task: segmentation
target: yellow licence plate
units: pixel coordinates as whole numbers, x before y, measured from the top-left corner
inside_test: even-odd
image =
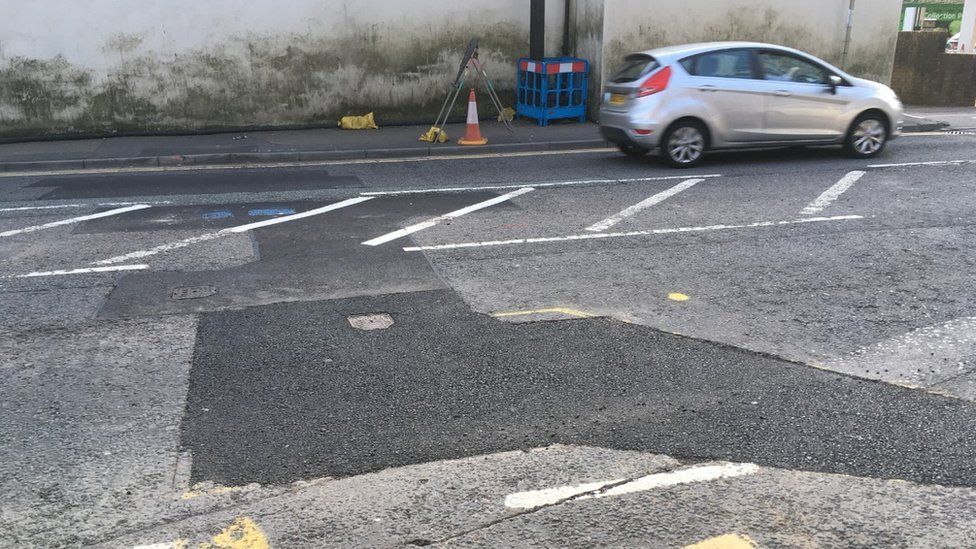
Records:
[[[622,94],[611,94],[609,100],[609,105],[623,105],[626,100],[626,95]]]

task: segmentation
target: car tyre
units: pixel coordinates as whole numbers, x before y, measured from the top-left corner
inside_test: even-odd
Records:
[[[620,151],[624,154],[631,157],[641,157],[649,153],[651,150],[635,145],[618,144],[617,146]]]
[[[883,115],[876,113],[863,113],[852,124],[845,139],[845,148],[849,156],[863,159],[872,158],[880,154],[886,147],[889,135],[889,124]]]
[[[661,142],[661,157],[669,165],[676,168],[691,168],[699,165],[705,156],[708,146],[708,133],[703,124],[692,120],[680,121],[668,129]]]

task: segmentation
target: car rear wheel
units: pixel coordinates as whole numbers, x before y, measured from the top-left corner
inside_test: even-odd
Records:
[[[650,152],[649,149],[647,149],[634,145],[618,144],[617,146],[620,151],[624,154],[631,157],[640,157],[645,155]]]
[[[707,146],[706,129],[699,123],[690,120],[677,123],[668,130],[662,141],[662,157],[671,166],[679,168],[690,168],[698,165],[704,157]]]
[[[871,158],[881,153],[887,144],[888,138],[888,123],[881,114],[867,113],[858,117],[852,125],[845,140],[845,147],[849,155],[858,158]]]

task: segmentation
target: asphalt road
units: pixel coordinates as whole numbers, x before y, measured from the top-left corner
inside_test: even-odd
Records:
[[[976,191],[976,135],[916,135],[897,140],[878,160],[857,162],[827,148],[721,154],[687,173],[603,150],[400,160],[349,161],[300,166],[0,174],[0,391],[0,484],[6,497],[0,517],[0,547],[176,547],[229,539],[259,547],[388,546],[524,546],[781,547],[976,547],[976,291]]]

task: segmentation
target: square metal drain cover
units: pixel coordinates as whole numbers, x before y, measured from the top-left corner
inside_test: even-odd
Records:
[[[219,292],[216,286],[193,286],[191,287],[182,287],[174,288],[171,293],[171,299],[176,300],[196,299],[211,296]]]
[[[347,317],[348,322],[353,328],[365,331],[386,329],[392,326],[394,323],[392,316],[386,313],[375,313],[373,314],[353,315]]]

